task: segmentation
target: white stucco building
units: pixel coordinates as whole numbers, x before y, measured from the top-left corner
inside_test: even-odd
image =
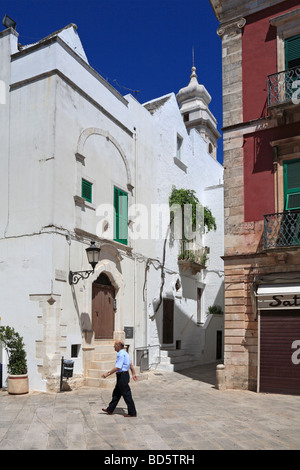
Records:
[[[193,68],[190,85],[179,92],[177,97],[172,93],[143,105],[130,95],[123,97],[90,66],[74,25],[70,25],[33,45],[18,47],[18,34],[11,28],[0,32],[0,124],[1,148],[0,171],[1,176],[0,237],[0,295],[1,324],[12,326],[23,336],[28,358],[29,385],[32,390],[57,390],[62,356],[74,360],[73,384],[101,385],[101,374],[108,366],[107,348],[115,337],[124,339],[134,363],[142,361],[152,368],[173,368],[215,361],[223,327],[223,315],[208,315],[208,306],[223,304],[223,167],[216,161],[217,132],[216,123],[208,108],[210,98],[204,87],[199,85]],[[200,202],[211,210],[216,220],[217,230],[203,235],[200,245],[210,248],[205,268],[197,272],[179,264],[180,242],[170,237],[168,203],[173,187],[194,190]],[[99,262],[91,275],[75,284],[69,283],[69,272],[90,270],[85,251],[92,241],[101,249]],[[5,377],[5,356],[2,351],[1,360]],[[167,357],[166,350],[171,350],[175,358]]]

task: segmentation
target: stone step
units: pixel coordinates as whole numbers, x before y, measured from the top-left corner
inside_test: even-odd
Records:
[[[115,374],[104,379],[103,380],[102,375],[112,369],[115,365],[116,357],[116,353],[114,350],[114,340],[96,340],[94,344],[94,350],[93,359],[90,364],[90,367],[87,372],[87,376],[85,380],[85,384],[90,387],[107,388],[113,388],[116,380]],[[134,367],[139,380],[145,379],[145,374],[142,378],[139,367]],[[131,378],[131,371],[130,376]]]
[[[190,353],[185,353],[187,352],[183,349],[161,349],[160,354],[160,361],[163,363],[169,363],[167,362],[174,363],[185,362],[193,359],[194,355]]]
[[[198,364],[199,366],[199,361],[195,360],[188,360],[190,361],[185,361],[178,363],[175,364],[171,363],[159,363],[156,369],[159,370],[165,371],[174,372],[197,366]]]
[[[185,364],[189,362],[193,363],[194,356],[183,356],[180,358],[172,358],[172,360],[171,361],[166,358],[161,358],[160,360],[160,364],[173,364],[174,366],[178,366],[181,364]]]
[[[97,361],[106,361],[104,362],[110,361],[115,362],[116,358],[116,354],[114,352],[114,354],[106,352],[95,352],[94,355],[94,360]]]
[[[95,346],[95,353],[107,353],[116,354],[114,350],[114,343],[112,342],[105,342],[103,343],[96,343]]]
[[[114,367],[116,358],[116,354],[114,350],[114,340],[96,340],[94,344],[94,360],[91,362],[90,367],[87,372],[87,376],[85,380],[85,383],[87,386],[100,388],[113,388],[115,383],[115,379],[114,374],[110,376],[105,379],[102,378],[102,375],[110,370]]]
[[[176,356],[166,357],[164,356],[160,357],[160,362],[163,363],[167,363],[178,364],[182,362],[184,362],[193,361],[194,357],[194,355],[190,354],[184,354],[186,355]]]
[[[91,364],[91,369],[98,369],[108,371],[114,367],[115,363],[115,361],[92,361]]]
[[[101,362],[99,368],[94,368],[88,369],[88,376],[98,377],[109,371],[113,367],[107,368],[105,368],[101,367]],[[134,366],[135,371],[137,376],[142,373],[139,366]],[[130,372],[130,378],[131,376],[131,370]],[[113,373],[112,375],[114,375]]]
[[[113,388],[115,384],[115,380],[113,380],[110,378],[105,379],[101,378],[91,377],[87,377],[85,380],[85,385],[90,387],[105,388]]]
[[[88,377],[97,378],[101,378],[104,373],[107,373],[107,369],[89,369],[88,372]],[[111,376],[108,376],[107,378],[108,380],[111,379]]]
[[[181,356],[185,355],[185,351],[181,349],[161,349],[160,354],[161,357],[168,357]]]
[[[180,370],[198,365],[199,361],[196,360],[194,355],[186,352],[182,349],[162,349],[160,352],[160,362],[157,367],[158,370],[169,371],[175,371]]]
[[[112,388],[115,386],[116,378],[116,374],[113,374],[105,379],[102,378],[102,374],[103,374],[107,371],[101,370],[103,371],[92,369],[87,372],[89,372],[89,376],[85,379],[85,384],[86,386],[102,388]],[[136,370],[140,368],[135,367],[137,377],[138,381],[148,379],[148,377],[147,373],[142,373],[138,370]],[[133,380],[130,371],[130,381],[132,384]]]
[[[156,370],[166,371],[169,372],[173,372],[174,370],[174,364],[168,363],[159,363],[156,368]]]

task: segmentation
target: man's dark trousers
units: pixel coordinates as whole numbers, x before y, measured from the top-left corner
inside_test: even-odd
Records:
[[[116,407],[121,397],[123,397],[128,408],[128,415],[136,415],[136,410],[135,405],[132,398],[131,390],[129,384],[130,377],[129,376],[129,372],[123,372],[121,373],[117,373],[117,380],[116,385],[113,391],[112,399],[107,409],[108,412],[112,413]]]

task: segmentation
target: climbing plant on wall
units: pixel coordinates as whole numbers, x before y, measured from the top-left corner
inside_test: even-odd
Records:
[[[201,228],[196,226],[198,221],[202,218],[197,218],[197,211],[204,211],[203,220],[204,226],[208,232],[212,230],[216,230],[217,227],[215,219],[211,211],[208,207],[203,207],[195,194],[195,190],[185,189],[177,189],[174,185],[169,199],[169,203],[171,210],[171,222],[174,217],[174,213],[172,213],[172,207],[180,206],[181,210],[186,205],[192,205],[192,226],[194,231]]]

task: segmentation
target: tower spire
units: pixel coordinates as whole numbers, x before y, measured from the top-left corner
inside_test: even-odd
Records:
[[[192,61],[193,63],[189,82],[188,86],[181,88],[176,96],[176,98],[188,132],[192,129],[196,129],[201,135],[206,142],[208,151],[216,159],[217,140],[221,136],[217,129],[217,122],[215,118],[209,110],[209,104],[211,100],[211,97],[204,85],[199,84],[196,72],[194,53],[194,47],[192,47]]]

